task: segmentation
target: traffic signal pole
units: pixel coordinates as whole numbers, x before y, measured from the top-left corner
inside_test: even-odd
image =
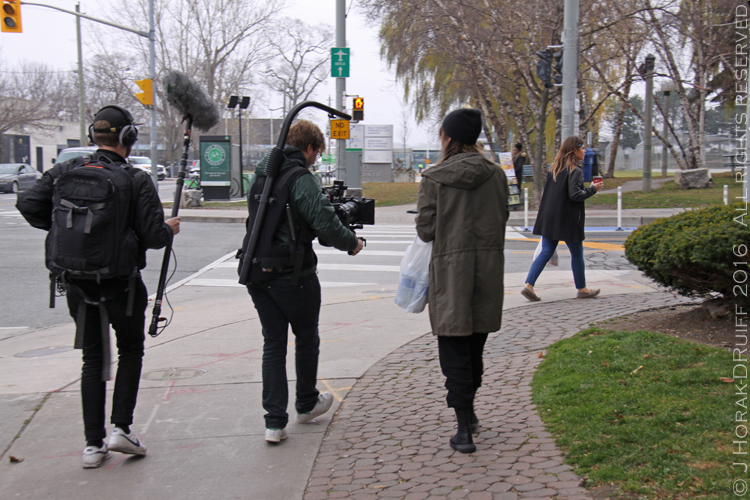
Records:
[[[336,47],[346,47],[346,0],[336,0]],[[336,154],[337,165],[336,176],[338,180],[347,181],[346,168],[346,140],[342,139],[337,139]],[[340,77],[336,77],[336,110],[345,111],[346,78]]]
[[[564,5],[563,59],[562,98],[561,109],[562,115],[561,140],[576,134],[574,117],[575,113],[575,104],[577,96],[577,89],[579,45],[578,27],[579,17],[579,0],[565,0]]]

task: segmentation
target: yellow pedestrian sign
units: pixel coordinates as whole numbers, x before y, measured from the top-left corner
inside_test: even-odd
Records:
[[[331,139],[350,139],[350,129],[349,124],[351,123],[347,120],[330,120]]]

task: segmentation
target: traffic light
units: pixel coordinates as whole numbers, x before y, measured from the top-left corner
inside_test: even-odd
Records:
[[[364,120],[364,98],[360,97],[356,97],[353,101],[353,110],[352,119],[355,121],[360,121]]]
[[[563,63],[563,50],[554,53],[553,56],[555,62],[552,69],[557,73],[553,75],[554,84],[561,85],[563,79],[562,75]]]
[[[144,80],[134,81],[138,86],[144,92],[135,94],[135,97],[143,104],[147,106],[153,106],[153,79],[145,79]]]
[[[546,48],[545,50],[537,51],[536,54],[540,59],[537,63],[536,70],[536,75],[542,82],[546,88],[550,88],[554,85],[551,82],[551,71],[552,53],[550,49]]]
[[[2,22],[0,26],[2,32],[15,33],[22,33],[21,10],[21,0],[3,0],[2,5]]]

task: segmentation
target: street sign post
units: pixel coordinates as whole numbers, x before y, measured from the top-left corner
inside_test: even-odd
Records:
[[[331,139],[349,139],[350,135],[349,122],[348,120],[330,120]]]
[[[350,66],[349,62],[350,48],[331,48],[331,76],[335,78],[348,78],[350,73]]]

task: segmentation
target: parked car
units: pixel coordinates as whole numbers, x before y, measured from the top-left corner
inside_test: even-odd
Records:
[[[334,175],[336,171],[336,167],[335,165],[327,164],[320,164],[315,171],[320,174],[328,176],[332,176]]]
[[[151,172],[151,159],[147,157],[135,156],[129,156],[127,160],[134,167],[145,171],[150,174]],[[158,180],[164,180],[166,177],[166,170],[163,165],[157,164]]]
[[[52,162],[54,164],[63,162],[79,156],[85,156],[93,154],[98,148],[95,146],[85,146],[81,147],[75,147],[67,148],[61,151],[56,159],[53,159]]]
[[[42,174],[34,169],[29,164],[13,163],[0,164],[0,190],[7,192],[17,193],[18,191],[32,187],[37,180],[42,177]]]

